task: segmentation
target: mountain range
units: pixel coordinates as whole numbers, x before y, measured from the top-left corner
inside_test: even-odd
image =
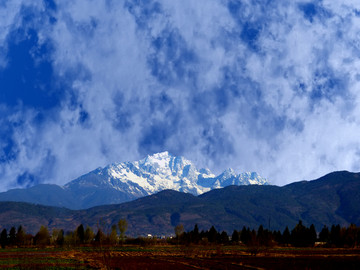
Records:
[[[150,155],[140,161],[116,163],[92,171],[62,186],[51,184],[41,184],[25,189],[13,189],[6,192],[0,193],[0,201],[10,201],[27,202],[51,206],[65,207],[71,209],[84,209],[99,205],[116,204],[130,201],[168,189],[187,193],[195,195],[199,195],[214,189],[222,188],[231,185],[268,185],[267,180],[258,175],[256,172],[236,174],[233,169],[228,169],[217,176],[211,173],[209,169],[202,169],[198,170],[192,162],[182,157],[173,156],[167,152],[163,152]]]
[[[209,229],[213,224],[218,231],[225,230],[230,233],[235,229],[240,230],[244,225],[254,229],[261,225],[272,230],[283,230],[287,225],[291,230],[301,219],[306,227],[313,223],[319,232],[324,225],[340,224],[347,227],[351,222],[360,226],[360,174],[342,171],[331,173],[317,180],[296,182],[282,187],[270,185],[255,185],[229,186],[209,191],[197,196],[187,193],[171,190],[166,190],[125,203],[99,206],[81,210],[76,210],[17,202],[0,202],[0,223],[2,228],[8,228],[21,225],[29,232],[36,233],[42,225],[48,226],[50,230],[54,228],[62,228],[66,230],[73,230],[80,224],[91,226],[95,230],[100,226],[106,231],[119,220],[125,218],[128,222],[128,234],[133,236],[150,234],[157,235],[169,235],[174,233],[174,225],[183,224],[186,230],[193,229],[194,225],[198,224],[200,229]]]

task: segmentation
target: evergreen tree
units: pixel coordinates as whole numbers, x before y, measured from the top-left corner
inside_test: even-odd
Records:
[[[317,239],[317,234],[314,224],[311,224],[311,225],[308,232],[308,238],[309,244],[310,246],[314,246],[315,243]]]
[[[355,246],[357,246],[358,247],[360,243],[360,227],[357,227],[357,231],[355,241]]]
[[[216,227],[212,226],[209,231],[208,236],[208,241],[211,243],[215,243],[217,240],[218,233],[215,228]]]
[[[77,227],[76,232],[76,237],[77,243],[78,241],[81,245],[82,244],[84,243],[85,235],[84,228],[82,224],[81,224]]]
[[[239,232],[236,230],[234,230],[232,234],[231,241],[234,243],[238,243],[240,241]]]
[[[273,245],[273,241],[274,237],[272,232],[267,229],[265,229],[263,233],[263,235],[262,239],[259,240],[260,245],[265,246],[271,246]]]
[[[21,246],[25,244],[26,234],[24,230],[21,225],[18,228],[16,235],[16,242],[18,246]]]
[[[248,245],[253,246],[258,246],[259,244],[259,242],[257,240],[257,233],[255,229],[253,229],[250,234],[251,238],[250,236],[250,242],[249,240]]]
[[[223,244],[228,244],[229,242],[229,237],[227,233],[228,232],[222,231],[222,233],[220,235],[220,243]]]
[[[279,231],[275,231],[273,232],[274,240],[278,243],[282,243],[282,235],[280,231],[278,230]]]
[[[10,231],[9,232],[9,236],[8,243],[11,247],[12,246],[16,244],[16,231],[15,227],[11,227]]]
[[[197,244],[200,240],[200,236],[198,226],[199,225],[195,224],[194,229],[191,236],[192,240],[193,243]]]
[[[344,234],[343,237],[343,243],[348,247],[355,247],[357,243],[356,243],[358,231],[359,231],[355,224],[350,224],[350,226],[346,229]]]
[[[316,241],[317,237],[317,232],[316,234],[315,226],[312,224],[309,229],[303,225],[301,220],[299,220],[299,222],[292,231],[291,234],[291,242],[294,246],[303,247],[309,246],[313,246]]]
[[[0,244],[2,248],[5,248],[7,246],[8,242],[8,237],[7,230],[5,229],[3,229],[0,235]]]
[[[251,233],[249,228],[247,228],[244,226],[241,232],[240,237],[241,242],[246,245],[251,241]]]
[[[332,225],[330,233],[330,243],[335,246],[340,247],[341,245],[341,230],[340,225]]]
[[[64,245],[65,241],[64,235],[64,231],[61,229],[57,234],[56,240],[56,244],[61,247]]]
[[[299,220],[299,222],[294,228],[291,232],[291,243],[295,246],[301,247],[302,246],[307,246],[308,244],[307,228],[303,225],[301,220]]]
[[[101,244],[99,245],[103,244],[104,239],[105,241],[105,236],[103,232],[102,232],[100,228],[99,228],[95,237],[95,243],[97,244]]]
[[[207,239],[207,236],[204,230],[201,230],[200,234],[199,232],[199,237],[200,241],[206,240],[205,241],[206,243]]]
[[[257,232],[257,240],[261,246],[264,246],[266,241],[265,237],[265,233],[264,230],[263,225],[260,225]]]
[[[319,234],[319,241],[322,242],[327,242],[325,243],[329,242],[330,238],[330,233],[328,228],[325,224],[324,226]]]
[[[290,232],[288,227],[287,225],[283,233],[282,238],[282,243],[287,245],[291,243],[291,237]]]

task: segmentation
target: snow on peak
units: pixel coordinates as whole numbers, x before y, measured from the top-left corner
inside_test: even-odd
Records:
[[[134,165],[138,167],[147,172],[155,174],[164,176],[166,178],[170,175],[178,175],[178,176],[182,175],[184,169],[187,165],[194,166],[191,162],[182,157],[177,157],[173,156],[166,151],[165,152],[157,153],[152,155],[148,155],[146,158],[141,160],[137,162],[133,162]]]
[[[163,167],[167,165],[165,164],[170,160],[172,156],[166,151],[165,152],[157,153],[152,155],[148,155],[145,159],[139,161],[140,163],[149,164],[158,164]]]
[[[158,159],[162,159],[172,157],[171,153],[170,155],[168,151],[166,151],[162,152],[156,153],[152,155],[149,155],[149,157],[152,157]]]
[[[174,156],[165,151],[150,155],[138,161],[131,162],[115,163],[104,168],[100,168],[69,183],[85,185],[87,181],[91,181],[92,186],[96,186],[104,188],[104,185],[110,188],[129,193],[133,196],[138,197],[155,193],[165,189],[171,189],[191,193],[195,195],[201,194],[215,188],[219,188],[231,185],[267,184],[266,179],[261,178],[256,172],[237,174],[233,169],[228,169],[218,176],[214,176],[209,169],[203,169],[197,170],[196,166],[190,161],[180,156]],[[86,180],[88,174],[90,177]]]
[[[221,175],[222,177],[227,178],[236,176],[236,174],[234,170],[230,168],[226,169]]]

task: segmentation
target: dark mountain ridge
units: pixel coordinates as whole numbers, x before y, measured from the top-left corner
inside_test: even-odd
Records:
[[[332,173],[313,181],[302,181],[281,187],[268,185],[231,186],[213,190],[198,196],[171,190],[167,190],[129,202],[115,205],[98,206],[84,210],[67,210],[69,209],[23,203],[9,202],[0,202],[0,225],[6,228],[22,225],[30,232],[36,232],[42,224],[51,228],[62,228],[66,230],[73,230],[80,224],[89,225],[95,229],[101,225],[105,231],[119,220],[125,218],[128,222],[128,234],[133,236],[150,234],[157,235],[172,235],[176,224],[184,224],[186,230],[192,229],[194,225],[198,224],[200,229],[208,229],[213,225],[219,230],[224,230],[231,232],[235,229],[241,229],[244,225],[254,229],[261,225],[272,230],[283,230],[287,225],[291,230],[300,219],[308,226],[313,223],[319,231],[325,225],[339,224],[346,227],[350,222],[360,226],[360,174],[343,171]]]

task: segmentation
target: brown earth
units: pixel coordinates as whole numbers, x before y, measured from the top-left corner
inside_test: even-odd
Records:
[[[97,247],[86,247],[70,249],[59,249],[53,248],[33,249],[29,248],[21,249],[4,249],[0,251],[0,268],[25,269],[96,269],[168,269],[172,270],[183,269],[360,269],[360,249],[340,249],[306,248],[301,249],[287,248],[257,249],[255,257],[254,251],[244,247],[224,246],[194,246],[186,247],[164,246],[149,247],[128,246],[115,248]]]

